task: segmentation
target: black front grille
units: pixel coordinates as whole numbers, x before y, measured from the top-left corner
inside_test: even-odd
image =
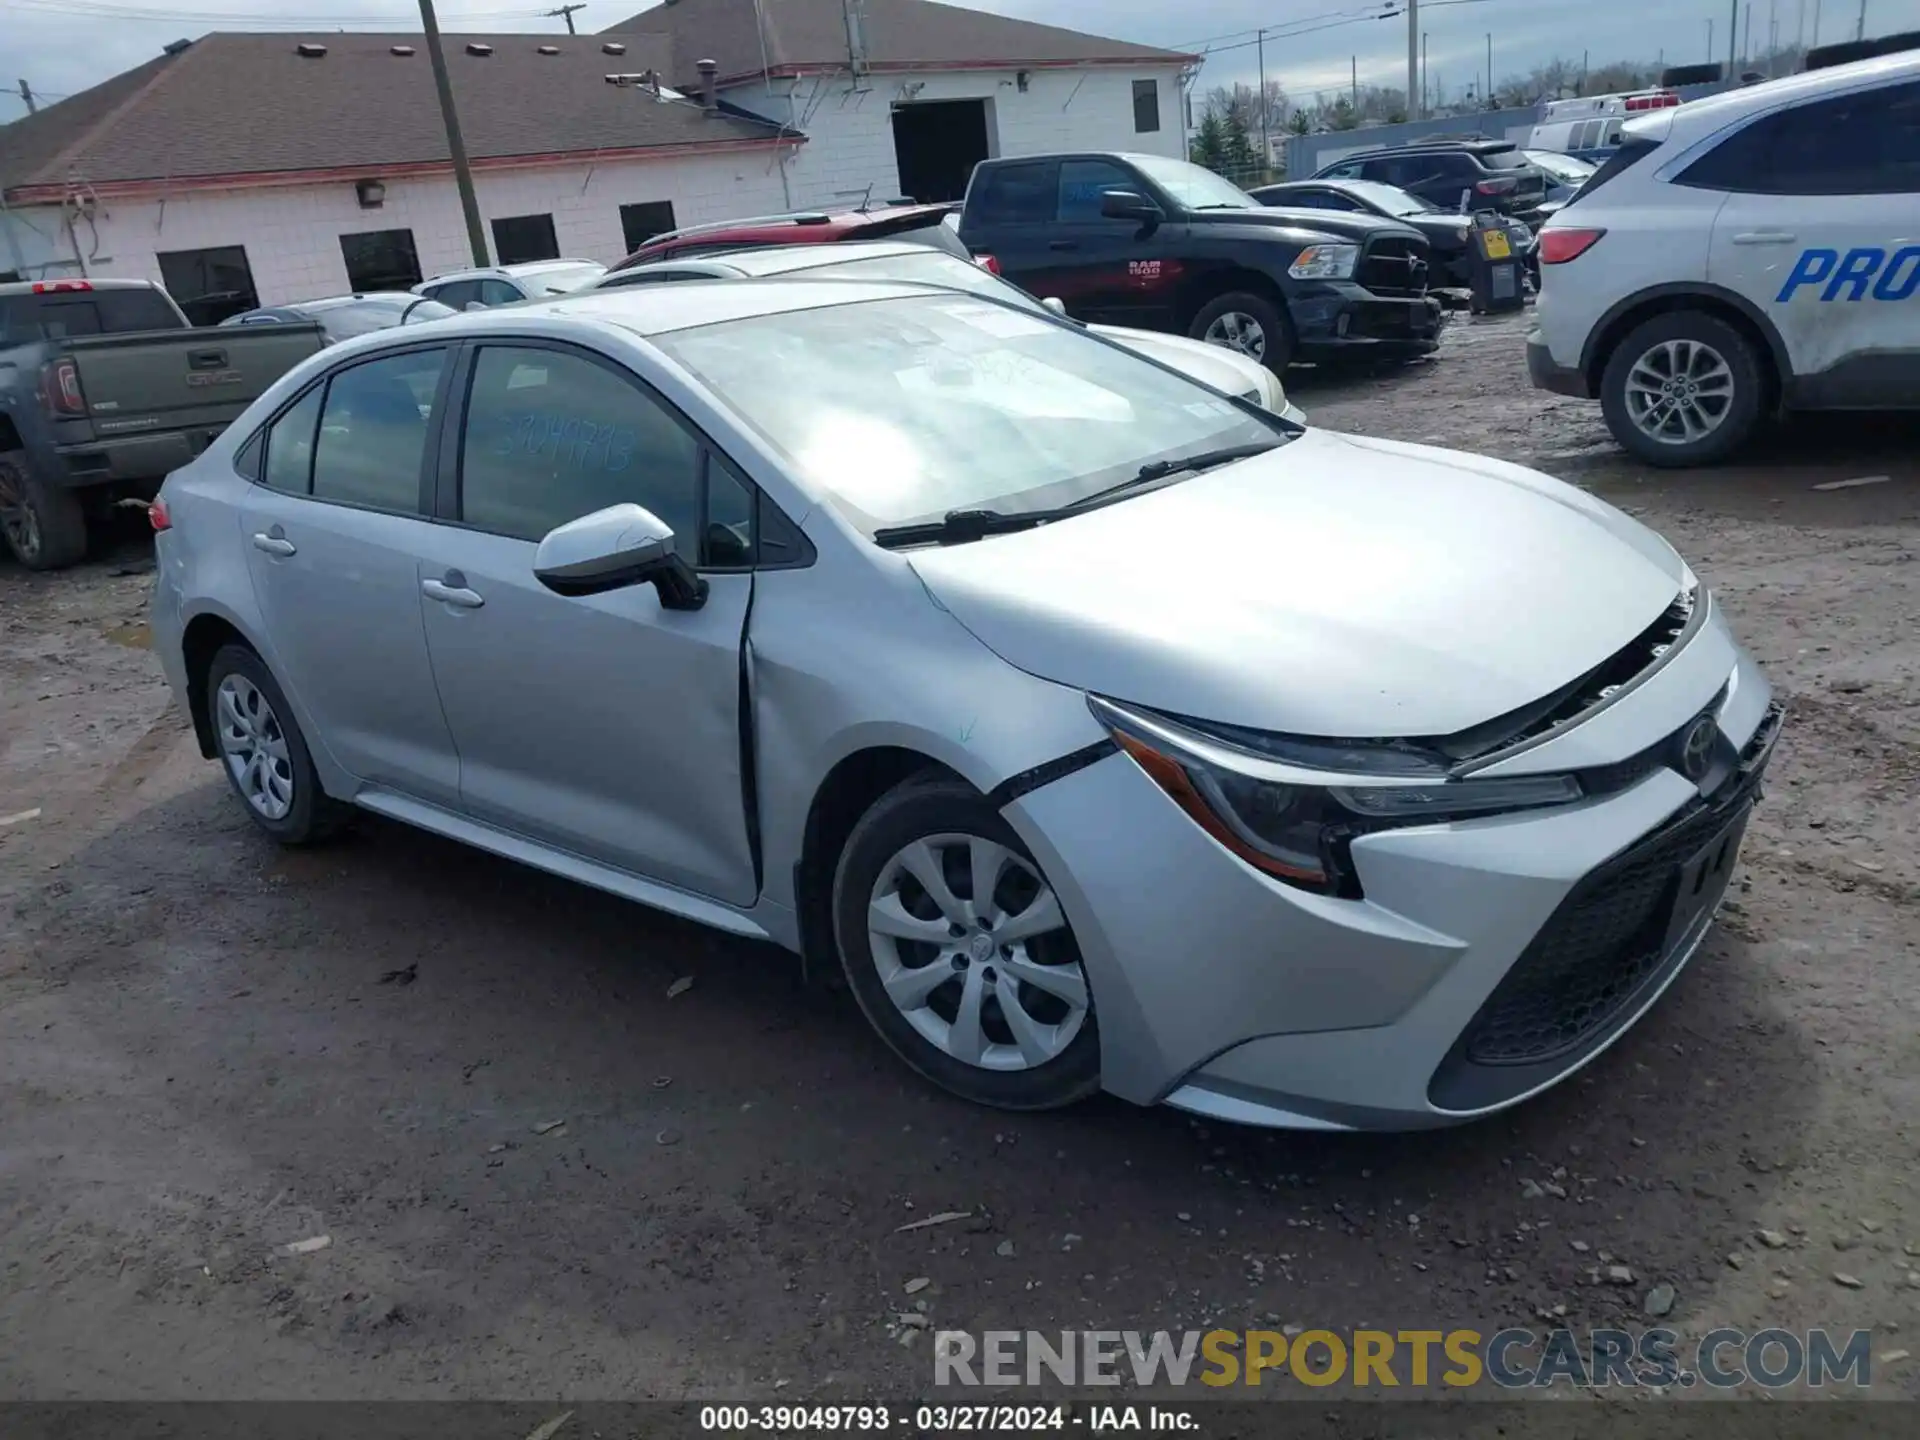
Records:
[[[1425,296],[1428,287],[1429,247],[1425,241],[1412,237],[1385,237],[1368,242],[1357,276],[1359,283],[1375,295],[1415,297]]]
[[[1660,829],[1591,872],[1566,897],[1470,1022],[1455,1049],[1463,1060],[1478,1066],[1538,1065],[1568,1057],[1601,1034],[1675,953],[1668,931],[1681,898],[1677,892],[1684,866],[1718,835],[1734,826],[1733,840],[1757,792],[1780,718],[1772,710],[1740,756],[1741,764],[1718,795],[1689,807]]]

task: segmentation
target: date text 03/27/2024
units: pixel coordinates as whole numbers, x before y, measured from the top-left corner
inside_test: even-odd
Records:
[[[874,1405],[703,1406],[699,1415],[701,1431],[724,1434],[883,1433],[896,1429],[910,1433],[940,1432],[1005,1434],[1076,1430],[1092,1434],[1132,1431],[1196,1432],[1200,1423],[1188,1408],[1151,1405],[1119,1404],[1063,1405],[947,1404],[910,1406]]]

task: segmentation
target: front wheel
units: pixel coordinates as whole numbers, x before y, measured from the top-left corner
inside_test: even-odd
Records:
[[[1726,321],[1701,311],[1687,310],[1654,316],[1631,331],[1612,352],[1602,376],[1601,395],[1604,417],[1617,442],[1642,461],[1665,469],[1713,464],[1727,457],[1749,438],[1761,419],[1764,381],[1760,358],[1749,339]]]
[[[854,829],[837,866],[833,902],[837,947],[855,1000],[882,1039],[917,1072],[965,1099],[1015,1111],[1070,1105],[1099,1087],[1099,1047],[1091,994],[1075,940],[1057,896],[1017,834],[974,789],[955,779],[921,778],[907,781],[879,799]]]
[[[1189,327],[1189,337],[1234,350],[1266,366],[1274,374],[1283,376],[1294,355],[1295,341],[1289,320],[1271,300],[1251,292],[1231,292],[1215,299],[1197,311]]]
[[[55,570],[72,565],[84,556],[87,545],[86,523],[81,501],[72,491],[33,477],[23,451],[0,454],[0,530],[8,549],[23,567],[35,570]]]

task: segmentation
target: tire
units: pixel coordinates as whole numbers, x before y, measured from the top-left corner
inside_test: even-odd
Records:
[[[882,1040],[914,1070],[949,1092],[983,1105],[1021,1111],[1062,1108],[1099,1090],[1099,1045],[1092,1000],[1072,934],[1032,856],[1006,821],[972,787],[952,778],[920,777],[904,782],[879,799],[853,829],[836,867],[832,900],[836,946],[855,1000]],[[997,877],[994,906],[984,926],[972,903],[974,855],[985,857]],[[946,888],[947,905],[935,901],[918,874],[930,874]],[[875,913],[891,916],[892,935],[873,930]],[[968,1026],[966,1008],[971,998],[976,1021]]]
[[[1296,341],[1289,318],[1273,302],[1258,294],[1243,291],[1224,294],[1211,301],[1195,314],[1188,331],[1190,337],[1231,348],[1258,360],[1276,375],[1283,376],[1295,355]],[[1225,337],[1236,330],[1245,335],[1248,320],[1260,330],[1258,353],[1248,345],[1229,343]],[[1209,335],[1217,325],[1221,327],[1222,334]],[[1237,327],[1229,317],[1242,317]]]
[[[207,670],[204,691],[222,772],[253,823],[280,844],[297,847],[321,840],[337,831],[352,812],[323,793],[308,749],[282,690],[258,654],[243,645],[230,644],[217,651]],[[251,763],[257,754],[260,766],[271,766],[272,778]],[[260,796],[268,796],[273,803],[262,805]],[[224,708],[231,697],[233,710]]]
[[[1659,468],[1680,468],[1713,464],[1732,454],[1751,437],[1762,417],[1766,378],[1757,349],[1739,329],[1704,311],[1688,310],[1654,316],[1633,329],[1614,349],[1603,372],[1600,389],[1604,417],[1616,441],[1637,458]],[[1693,399],[1662,411],[1654,385],[1679,380],[1691,382]],[[1704,433],[1689,436],[1693,424],[1711,422]],[[1648,427],[1664,413],[1659,435]]]
[[[84,557],[87,546],[87,530],[81,501],[76,493],[33,476],[23,451],[0,454],[0,534],[4,534],[7,549],[21,565],[31,570],[48,571],[66,568]]]

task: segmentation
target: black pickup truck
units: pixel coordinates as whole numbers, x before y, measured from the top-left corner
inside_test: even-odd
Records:
[[[1427,290],[1428,243],[1417,231],[1396,222],[1357,214],[1300,219],[1274,213],[1222,177],[1182,160],[1117,153],[1075,153],[982,161],[973,174],[959,222],[960,239],[985,263],[1038,297],[1057,297],[1077,319],[1188,335],[1239,349],[1280,373],[1294,360],[1412,356],[1435,349],[1444,311]]]
[[[88,513],[124,498],[151,498],[168,472],[190,461],[275,380],[324,344],[320,327],[312,322],[195,330],[165,291],[145,280],[68,279],[0,284],[0,535],[15,558],[30,569],[51,570],[73,564],[86,552]]]

